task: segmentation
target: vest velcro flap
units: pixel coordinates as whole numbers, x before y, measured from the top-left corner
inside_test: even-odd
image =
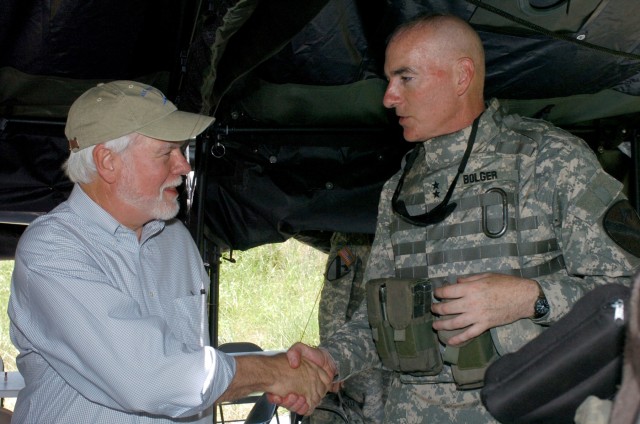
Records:
[[[380,299],[380,287],[386,285],[386,279],[382,278],[380,279],[373,279],[367,282],[366,286],[367,308],[369,321],[372,326],[375,327],[379,326],[383,321],[381,304]]]
[[[403,280],[394,280],[391,284],[387,284],[388,297],[387,308],[388,319],[390,324],[394,330],[394,340],[404,340],[403,331],[411,323],[412,315],[413,296],[410,284],[403,283]]]
[[[575,207],[572,208],[571,213],[583,220],[596,223],[604,213],[613,200],[618,196],[622,188],[622,184],[605,173],[599,171],[594,175],[589,183],[588,187],[575,202]]]

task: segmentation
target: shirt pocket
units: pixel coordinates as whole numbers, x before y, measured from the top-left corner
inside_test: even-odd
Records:
[[[195,345],[199,347],[203,346],[208,340],[208,320],[205,308],[207,301],[207,297],[206,293],[200,294],[201,293],[177,298],[172,301],[168,309],[167,322],[172,331],[177,338],[188,345]]]

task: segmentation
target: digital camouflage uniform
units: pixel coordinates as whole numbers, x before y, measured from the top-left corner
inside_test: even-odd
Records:
[[[538,320],[524,319],[491,330],[492,341],[500,354],[515,351],[565,314],[584,293],[597,285],[613,282],[629,285],[639,262],[638,258],[615,243],[602,226],[603,216],[611,206],[624,199],[621,184],[603,171],[595,156],[584,141],[543,121],[503,114],[497,100],[492,100],[481,117],[472,154],[451,200],[457,203],[455,211],[441,223],[425,227],[411,226],[392,212],[391,201],[402,170],[386,183],[381,194],[375,238],[365,275],[365,281],[383,277],[429,277],[434,283],[455,282],[456,277],[485,272],[496,272],[536,279],[550,304],[550,313]],[[394,373],[385,409],[385,423],[471,423],[494,422],[480,402],[479,389],[462,391],[456,390],[450,367],[446,365],[438,376],[414,377],[408,374]],[[419,215],[439,203],[456,173],[470,134],[470,126],[458,132],[429,140],[416,146],[420,151],[414,165],[408,173],[400,196],[411,215]],[[322,345],[329,350],[338,365],[340,378],[380,363],[367,319],[365,301],[351,320]]]
[[[346,322],[349,321],[365,297],[365,290],[363,278],[365,267],[370,254],[373,236],[365,234],[334,233],[331,239],[331,249],[328,256],[324,283],[319,304],[319,330],[321,343],[326,340]],[[302,422],[314,424],[348,423],[378,423],[382,421],[384,405],[391,372],[379,368],[366,370],[353,376],[346,380],[339,394],[329,394],[310,417],[306,417]]]

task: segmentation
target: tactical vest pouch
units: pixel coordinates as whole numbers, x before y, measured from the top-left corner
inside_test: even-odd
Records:
[[[440,339],[446,346],[443,355],[444,362],[450,364],[455,383],[459,390],[476,389],[484,386],[484,376],[487,369],[492,362],[497,359],[498,355],[493,343],[490,332],[485,332],[461,345],[454,347],[447,344],[448,340],[455,334],[463,330],[457,330],[455,331],[439,331],[438,335]]]
[[[443,355],[443,361],[451,366],[452,373],[457,389],[462,390],[475,389],[483,387],[485,373],[490,364],[499,356],[492,340],[491,333],[487,331],[476,337],[460,345],[454,346],[449,345],[449,340],[456,335],[464,331],[464,328],[455,330],[441,330],[437,332],[439,340],[445,345]],[[441,320],[451,319],[457,315],[444,315],[437,318]]]
[[[443,365],[439,350],[439,345],[436,334],[432,328],[433,316],[430,311],[432,290],[431,283],[425,279],[413,279],[385,278],[372,280],[367,283],[367,304],[369,320],[377,350],[384,366],[393,370],[419,375],[437,375],[441,370]]]

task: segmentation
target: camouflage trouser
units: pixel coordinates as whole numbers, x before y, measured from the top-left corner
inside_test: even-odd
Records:
[[[372,235],[335,233],[332,237],[325,275],[325,280],[321,295],[319,307],[319,327],[321,343],[351,318],[353,314],[365,297],[365,285],[363,279],[364,269],[370,253]],[[302,422],[314,424],[346,423],[379,423],[382,419],[385,400],[390,381],[391,372],[376,369],[371,369],[355,375],[345,381],[339,394],[329,394],[310,417],[305,418]]]
[[[461,424],[498,423],[483,406],[480,397],[480,390],[457,390],[455,384],[451,383],[423,384],[410,384],[401,382],[399,377],[394,377],[385,408],[385,423],[402,424],[411,424],[422,423],[439,424],[452,423]]]

